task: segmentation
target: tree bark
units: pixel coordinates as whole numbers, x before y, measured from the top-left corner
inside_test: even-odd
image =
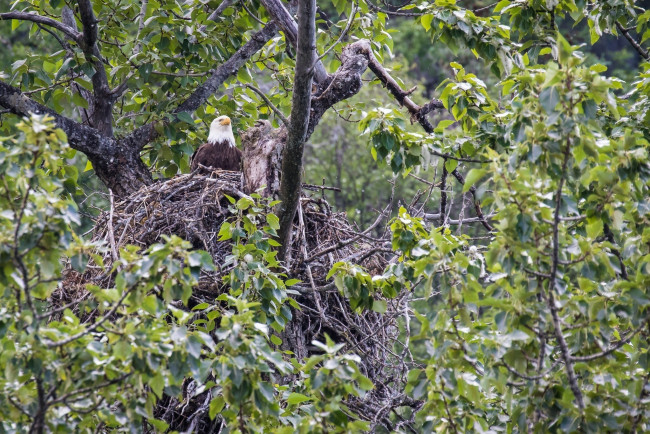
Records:
[[[151,174],[146,166],[139,157],[139,151],[123,140],[119,141],[113,138],[101,134],[96,129],[79,124],[32,100],[24,95],[20,90],[0,81],[0,105],[8,109],[13,113],[22,116],[28,116],[32,113],[39,114],[48,114],[54,118],[56,125],[68,135],[68,142],[72,148],[84,153],[93,165],[98,176],[107,187],[113,190],[116,195],[123,197],[143,186],[152,182]]]
[[[91,63],[95,72],[92,76],[91,80],[93,87],[93,95],[91,119],[91,125],[103,135],[113,137],[113,106],[115,99],[109,86],[108,79],[100,51],[97,44],[98,36],[97,20],[94,14],[90,0],[78,0],[78,4],[83,33],[80,42],[81,47],[87,62]]]
[[[279,240],[281,245],[278,257],[282,260],[287,259],[287,254],[290,250],[292,227],[301,192],[302,159],[309,126],[314,58],[315,54],[315,19],[316,7],[315,0],[300,0],[298,10],[298,29],[297,52],[290,124],[286,143],[282,155],[282,176],[280,186],[280,198],[281,202],[278,207],[278,216],[280,221]]]

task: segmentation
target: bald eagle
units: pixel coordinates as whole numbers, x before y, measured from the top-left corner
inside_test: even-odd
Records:
[[[191,170],[193,171],[202,165],[214,169],[220,169],[233,171],[237,171],[241,170],[241,166],[242,152],[235,145],[235,139],[232,131],[231,120],[228,116],[220,116],[212,121],[207,142],[199,147],[192,156],[191,161]]]

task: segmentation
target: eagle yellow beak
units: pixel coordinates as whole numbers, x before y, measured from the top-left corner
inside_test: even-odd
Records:
[[[220,124],[224,126],[226,125],[230,125],[231,123],[231,119],[229,117],[225,117],[224,119],[220,121]]]

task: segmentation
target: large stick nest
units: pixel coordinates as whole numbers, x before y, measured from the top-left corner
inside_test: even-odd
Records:
[[[292,264],[289,275],[304,282],[294,287],[302,294],[295,298],[301,308],[287,326],[283,338],[283,350],[291,350],[300,361],[310,356],[312,340],[324,340],[325,332],[335,340],[346,344],[346,350],[358,354],[362,360],[360,369],[377,387],[362,399],[351,400],[349,404],[359,415],[376,424],[387,424],[387,414],[396,407],[417,405],[401,394],[406,368],[404,360],[408,352],[398,340],[400,333],[397,319],[406,313],[407,293],[388,301],[387,311],[383,314],[367,311],[359,314],[351,310],[347,301],[332,284],[326,281],[327,272],[335,262],[343,260],[363,265],[372,274],[379,274],[387,264],[383,248],[367,232],[362,233],[348,221],[344,213],[333,213],[327,201],[317,194],[302,197],[294,225],[291,250]],[[67,268],[65,282],[54,295],[52,302],[58,307],[87,297],[86,282],[109,288],[113,279],[109,271],[116,251],[128,243],[144,248],[161,241],[163,235],[176,235],[191,242],[195,248],[209,252],[217,266],[217,271],[203,273],[190,301],[190,306],[203,302],[214,303],[217,296],[226,290],[221,278],[230,271],[220,265],[231,251],[230,243],[218,241],[218,232],[222,223],[232,217],[226,195],[236,198],[246,195],[241,191],[241,172],[216,171],[208,175],[197,173],[183,175],[145,187],[125,199],[115,203],[111,210],[103,213],[96,220],[93,239],[110,247],[103,253],[104,267],[89,266],[83,275]],[[158,412],[175,430],[200,429],[214,426],[207,416],[208,396],[203,394],[181,403],[170,397],[159,404]]]

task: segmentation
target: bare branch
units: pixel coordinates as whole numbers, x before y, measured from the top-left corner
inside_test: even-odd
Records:
[[[502,360],[501,363],[509,372],[518,377],[530,381],[532,381],[540,379],[546,376],[558,366],[561,360],[557,359],[547,370],[534,376],[530,376],[519,372],[515,369],[506,363],[505,360]]]
[[[646,50],[629,34],[629,30],[623,27],[620,23],[616,22],[616,27],[624,36],[636,51],[646,60],[650,60],[650,53]]]
[[[392,11],[384,9],[381,8],[369,1],[368,6],[374,11],[383,13],[387,15],[399,16],[408,17],[417,17],[427,14],[423,12],[418,13],[412,12],[408,12]]]
[[[342,39],[346,36],[350,29],[354,20],[354,18],[358,10],[358,5],[357,7],[356,3],[352,5],[352,9],[346,26],[339,36],[339,38],[327,49],[319,56],[317,60],[321,60],[342,41]]]
[[[440,185],[441,183],[440,190],[441,194],[440,207],[440,221],[439,226],[446,226],[447,224],[446,220],[447,220],[446,210],[447,198],[446,184],[448,173],[446,165],[446,159],[443,159],[442,164],[442,171]]]
[[[494,217],[497,213],[492,213],[487,216],[481,217],[473,217],[461,219],[447,219],[446,222],[449,225],[456,225],[470,223],[483,223],[485,218],[490,218]],[[424,220],[434,221],[440,219],[440,213],[435,213],[433,214],[424,214]]]
[[[279,210],[278,216],[280,221],[279,240],[281,244],[279,258],[284,261],[290,249],[293,221],[300,197],[301,185],[302,160],[305,142],[308,137],[312,91],[312,79],[314,75],[315,37],[315,19],[316,7],[315,0],[301,0],[298,9],[298,32],[294,87],[292,100],[291,121],[285,146],[283,150],[281,171],[282,175],[279,196],[281,202],[278,206]]]
[[[475,186],[471,186],[469,191],[472,195],[474,203],[475,211],[480,220],[482,224],[488,231],[493,232],[494,229],[484,216],[484,215],[480,206],[480,202],[477,196],[477,192]],[[456,178],[460,185],[465,185],[465,180],[462,174],[461,175],[457,168],[452,171],[452,175]]]
[[[367,45],[368,66],[382,83],[402,106],[406,107],[410,114],[412,119],[416,120],[420,123],[427,133],[432,133],[434,128],[426,118],[426,114],[435,109],[445,108],[440,100],[432,100],[424,106],[421,107],[412,101],[409,96],[412,91],[405,91],[385,69],[377,59],[371,49],[370,44]]]
[[[0,13],[0,21],[12,19],[34,22],[52,27],[62,32],[70,39],[78,43],[80,43],[82,35],[74,29],[58,21],[48,17],[44,17],[34,13],[22,12],[7,12],[5,13]]]
[[[211,21],[215,21],[217,17],[219,17],[224,10],[230,6],[235,3],[236,0],[223,0],[221,4],[217,7],[217,9],[210,14],[207,19],[207,20]],[[203,33],[207,27],[206,25],[202,25],[199,30]]]

